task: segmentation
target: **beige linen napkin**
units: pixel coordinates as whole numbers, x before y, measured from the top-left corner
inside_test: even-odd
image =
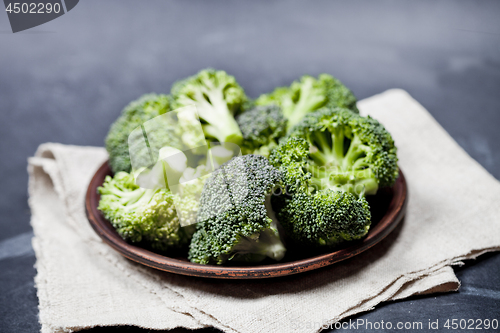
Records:
[[[84,198],[88,182],[95,171],[107,157],[103,148],[67,146],[56,144],[43,144],[29,161],[29,188],[34,234],[33,245],[37,258],[36,285],[38,289],[40,320],[43,332],[68,332],[96,326],[117,325],[134,325],[151,329],[194,328],[213,326],[227,332],[318,332],[322,327],[359,312],[369,310],[381,302],[421,293],[456,290],[460,285],[450,266],[483,253],[500,249],[500,184],[458,146],[421,105],[402,90],[391,90],[358,103],[363,115],[369,114],[383,123],[392,134],[398,147],[400,165],[406,176],[409,188],[409,203],[405,219],[395,231],[374,248],[349,260],[320,270],[279,279],[252,281],[213,280],[189,277],[155,271],[130,262],[103,243],[90,227],[85,215]]]

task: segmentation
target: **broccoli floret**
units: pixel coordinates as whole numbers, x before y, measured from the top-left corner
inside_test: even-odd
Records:
[[[371,222],[371,215],[368,203],[364,197],[358,198],[349,193],[328,189],[312,193],[300,192],[287,196],[273,197],[272,203],[281,224],[291,239],[300,244],[316,247],[332,247],[364,237],[368,233]]]
[[[241,146],[243,154],[255,154],[268,157],[271,150],[277,147],[280,138],[286,135],[286,127],[287,121],[284,117],[280,108],[276,105],[258,106],[241,114],[236,119],[243,135],[243,142]]]
[[[232,159],[213,172],[207,181],[203,190],[200,201],[200,208],[197,218],[197,229],[190,244],[189,259],[193,262],[203,264],[222,264],[229,260],[252,262],[262,261],[266,256],[276,260],[282,260],[286,250],[280,238],[274,213],[270,207],[270,195],[281,179],[281,175],[279,171],[271,166],[265,157],[256,155],[245,155]]]
[[[133,175],[125,172],[117,172],[114,177],[107,176],[102,186],[97,189],[101,196],[98,208],[111,223],[123,239],[133,242],[143,241],[150,244],[154,249],[165,251],[171,248],[179,247],[188,243],[194,231],[194,227],[181,227],[177,215],[174,204],[174,195],[166,188],[148,189],[141,188],[136,184]]]
[[[310,184],[320,190],[328,188],[350,192],[356,195],[365,194],[375,194],[379,187],[387,187],[392,186],[398,176],[397,151],[390,133],[377,121],[370,117],[362,117],[346,109],[338,108],[329,109],[325,108],[309,114],[291,131],[290,135],[305,139],[309,145],[308,157],[304,169],[311,174]]]
[[[315,166],[315,162],[310,157],[309,144],[306,140],[296,137],[291,137],[283,142],[271,153],[270,162],[283,173],[283,187],[280,194],[272,197],[272,206],[276,212],[278,219],[290,238],[301,244],[312,246],[325,246],[330,247],[339,245],[344,242],[362,238],[368,232],[371,222],[371,216],[368,203],[364,196],[355,196],[348,192],[340,191],[336,188],[323,188],[314,186],[315,179],[309,170]]]
[[[356,99],[352,92],[337,79],[330,75],[326,74],[320,74],[317,79],[311,76],[307,75],[302,76],[300,81],[295,81],[288,87],[282,87],[276,88],[272,93],[261,95],[254,103],[260,105],[276,104],[282,107],[284,116],[288,119],[288,129],[290,129],[298,123],[307,114],[325,106],[330,108],[333,107],[342,107],[347,108],[358,114],[359,112],[356,106]]]
[[[243,89],[239,86],[234,77],[223,71],[218,71],[211,69],[205,69],[195,75],[175,83],[172,88],[171,91],[175,101],[175,108],[191,105],[195,105],[200,118],[205,137],[215,139],[221,142],[229,142],[240,144],[242,140],[242,135],[234,116],[241,111],[243,105],[247,99]]]
[[[146,94],[129,104],[124,108],[120,117],[112,124],[105,140],[106,148],[109,154],[109,164],[114,174],[120,171],[131,172],[131,167],[128,139],[131,132],[146,121],[170,111],[170,97],[166,95]],[[164,128],[156,133],[147,133],[155,139],[150,143],[158,146],[160,149],[163,145],[167,145],[177,148],[181,148],[181,144],[177,134],[175,134],[175,126],[171,128]],[[149,160],[149,154],[143,160]],[[142,158],[138,155],[137,157],[139,161]],[[143,153],[147,152],[138,152],[138,154]]]

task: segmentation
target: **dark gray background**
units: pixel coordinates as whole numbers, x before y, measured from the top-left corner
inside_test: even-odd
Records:
[[[341,79],[361,99],[391,88],[403,88],[428,109],[437,120],[466,151],[498,179],[500,174],[500,1],[323,1],[305,2],[263,1],[108,1],[86,0],[58,19],[24,32],[12,34],[5,11],[0,14],[0,169],[2,177],[0,195],[0,332],[33,332],[39,329],[36,291],[33,284],[35,258],[30,245],[31,230],[27,194],[26,160],[41,143],[50,141],[68,144],[102,146],[107,129],[125,104],[146,92],[168,92],[173,82],[208,66],[223,69],[234,75],[251,97],[289,83],[303,74],[331,73]],[[412,299],[378,306],[376,310],[358,317],[374,321],[423,321],[452,318],[500,318],[500,255],[491,254],[456,270],[462,284],[461,292]]]

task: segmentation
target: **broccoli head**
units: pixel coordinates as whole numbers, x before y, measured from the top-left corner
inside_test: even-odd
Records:
[[[146,94],[126,106],[123,110],[119,118],[112,124],[105,140],[105,145],[109,155],[109,164],[114,173],[121,171],[131,172],[131,162],[129,152],[129,144],[128,139],[133,130],[140,126],[145,122],[151,119],[170,111],[170,97],[166,95]],[[178,148],[181,148],[180,138],[175,133],[176,129],[173,125],[171,128],[166,127],[156,133],[151,132],[147,134],[155,138],[150,142],[160,147],[167,145]],[[149,155],[142,158],[149,159]],[[138,160],[142,157],[138,155]]]
[[[360,239],[368,233],[371,222],[371,215],[368,203],[364,197],[358,198],[348,193],[328,189],[312,193],[298,192],[290,196],[286,195],[272,198],[272,204],[277,213],[278,218],[289,237],[297,243],[315,247],[334,247],[349,241]]]
[[[338,108],[329,109],[325,108],[309,114],[291,131],[290,135],[305,139],[309,146],[306,162],[303,168],[312,175],[309,184],[321,190],[329,188],[349,192],[356,195],[365,194],[375,194],[379,187],[387,187],[392,186],[398,176],[397,155],[397,149],[389,132],[377,121],[370,117],[363,117],[346,109]]]
[[[237,118],[237,122],[241,130],[243,136],[242,149],[242,154],[253,154],[262,155],[268,157],[271,150],[277,147],[280,138],[286,135],[286,126],[287,122],[283,115],[279,106],[271,104],[270,105],[258,106],[241,114]]]
[[[271,166],[265,157],[256,155],[245,155],[232,159],[215,170],[205,184],[200,200],[200,207],[197,218],[197,229],[190,244],[189,259],[193,262],[204,264],[222,264],[229,260],[253,262],[262,261],[266,256],[276,260],[282,260],[286,250],[280,239],[276,220],[270,204],[270,195],[281,179],[281,175],[279,171]]]
[[[296,137],[292,137],[281,143],[272,153],[270,157],[271,164],[282,171],[283,186],[280,195],[272,196],[272,206],[276,212],[278,219],[290,238],[298,243],[311,246],[325,246],[330,247],[339,245],[345,242],[362,238],[368,232],[371,222],[371,216],[368,203],[364,196],[356,196],[351,193],[342,191],[337,188],[320,187],[314,186],[315,179],[309,170],[315,167],[315,162],[310,157],[309,143],[304,139]]]
[[[317,79],[309,75],[305,75],[301,77],[300,81],[295,81],[288,87],[282,87],[276,88],[272,93],[261,95],[254,103],[260,105],[276,104],[282,107],[284,116],[288,119],[288,130],[295,125],[307,114],[316,110],[322,107],[342,107],[347,108],[358,114],[359,112],[356,106],[356,99],[352,92],[337,79],[330,75],[326,74],[320,74]]]
[[[202,123],[202,127],[206,137],[218,140],[220,142],[229,142],[240,144],[242,140],[242,134],[233,116],[240,112],[247,99],[243,89],[236,81],[234,77],[223,71],[218,71],[211,69],[205,69],[195,75],[175,83],[172,88],[171,92],[174,98],[175,108],[191,105],[195,105]]]
[[[149,189],[140,188],[135,182],[134,176],[125,172],[117,172],[114,177],[107,176],[102,186],[97,189],[101,196],[98,208],[114,227],[123,239],[133,242],[139,242],[143,241],[149,244],[155,249],[162,251],[186,245],[189,241],[194,231],[194,226],[181,227],[174,204],[174,196],[167,188]]]

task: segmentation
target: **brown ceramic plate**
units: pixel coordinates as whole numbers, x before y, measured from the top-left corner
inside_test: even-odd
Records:
[[[329,252],[305,252],[301,249],[288,248],[285,258],[279,263],[268,261],[255,265],[225,266],[203,265],[192,263],[187,260],[186,251],[172,254],[168,256],[157,253],[138,245],[130,244],[121,238],[110,223],[105,219],[97,208],[100,197],[97,191],[97,187],[101,186],[106,176],[112,174],[106,161],[97,171],[89,185],[86,196],[86,209],[89,222],[100,237],[110,246],[127,258],[133,261],[160,270],[185,275],[213,278],[234,279],[258,279],[284,276],[314,270],[352,257],[372,247],[388,235],[402,219],[406,210],[407,196],[407,185],[402,171],[393,188],[379,190],[377,194],[368,199],[372,210],[372,225],[368,234],[364,239],[350,244],[350,246]]]

